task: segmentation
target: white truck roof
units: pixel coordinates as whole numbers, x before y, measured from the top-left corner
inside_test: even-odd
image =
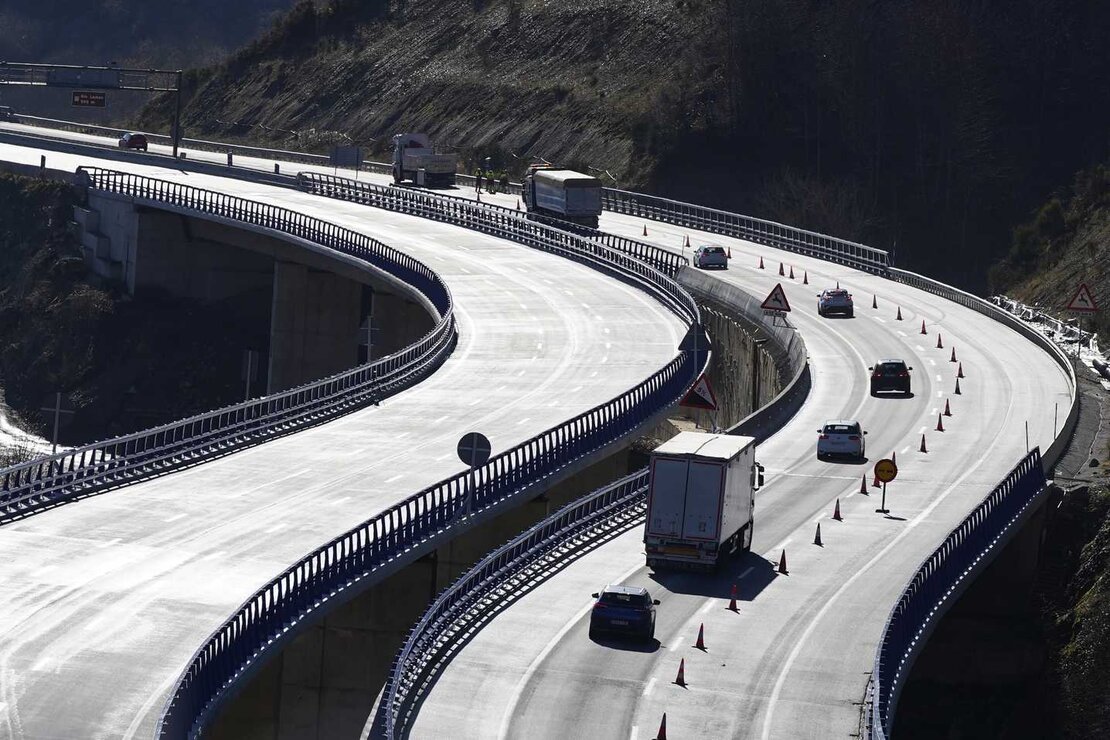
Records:
[[[654,454],[681,455],[695,455],[699,457],[726,460],[730,460],[756,441],[753,437],[685,431],[680,433],[654,450]]]
[[[600,187],[601,183],[597,178],[571,170],[561,169],[539,169],[534,172],[534,177],[550,181],[565,184],[572,184],[578,186],[595,186]]]

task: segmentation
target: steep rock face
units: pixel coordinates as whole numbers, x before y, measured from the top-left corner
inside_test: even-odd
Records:
[[[377,141],[380,152],[392,133],[403,130],[426,131],[443,144],[457,144],[474,153],[504,157],[536,155],[581,166],[593,164],[633,176],[648,172],[661,138],[650,135],[669,111],[677,123],[688,116],[689,72],[708,14],[659,0],[590,0],[572,3],[507,0],[461,2],[414,0],[378,9],[339,3],[329,12],[314,13],[301,6],[286,20],[285,32],[264,38],[203,80],[189,106],[185,122],[193,131],[219,132],[221,122],[241,122],[301,131],[312,128],[343,132],[362,142]],[[705,87],[714,82],[703,74]]]
[[[123,65],[181,67],[215,63],[225,55],[265,30],[279,15],[293,5],[293,0],[124,0],[6,0],[0,6],[0,60],[100,65],[115,61]]]

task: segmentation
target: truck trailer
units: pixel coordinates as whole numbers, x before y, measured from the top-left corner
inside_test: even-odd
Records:
[[[554,168],[547,165],[532,165],[528,170],[522,183],[522,194],[527,212],[534,215],[570,222],[596,229],[601,211],[601,183],[597,178],[570,170]]]
[[[755,460],[756,442],[752,437],[694,432],[682,432],[652,452],[644,541],[648,566],[658,569],[669,567],[708,570],[717,566],[729,555],[739,550],[750,551],[754,524],[754,492],[763,484],[763,468]]]
[[[456,181],[457,154],[436,154],[428,135],[420,133],[404,133],[393,136],[394,146],[392,164],[392,172],[395,185],[407,180],[419,186],[433,188],[454,186]]]

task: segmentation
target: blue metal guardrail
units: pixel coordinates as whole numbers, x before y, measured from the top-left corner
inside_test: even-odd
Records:
[[[505,600],[495,595],[513,582],[533,579],[532,570],[551,560],[577,556],[586,548],[643,520],[650,469],[646,467],[572,502],[491,552],[439,594],[408,635],[391,668],[374,723],[391,740],[402,730],[437,663],[454,638],[465,633],[477,618],[488,619]]]
[[[660,221],[746,240],[850,266],[870,273],[885,274],[891,265],[888,253],[883,250],[765,220],[664,198],[627,191],[605,188],[602,197],[603,208],[613,212]]]
[[[359,233],[290,210],[189,186],[132,174],[94,168],[80,168],[90,188],[185,208],[199,215],[229,218],[273,230],[276,236],[305,239],[359,259],[369,267],[385,271],[422,293],[438,314],[436,326],[418,341],[394,354],[350,370],[295,388],[139,432],[98,442],[0,470],[0,521],[24,516],[43,507],[109,487],[135,482],[199,460],[219,455],[347,413],[394,394],[424,378],[449,355],[458,338],[450,290],[431,269],[406,254]]]
[[[946,538],[921,565],[894,606],[885,624],[874,664],[864,718],[865,734],[876,740],[884,740],[891,732],[898,699],[914,661],[937,622],[979,572],[993,558],[1036,505],[1048,487],[1039,449],[1035,447]]]
[[[269,582],[242,605],[193,655],[166,705],[158,728],[162,738],[195,737],[237,685],[260,666],[265,658],[307,624],[308,618],[340,604],[388,573],[438,545],[475,520],[507,506],[511,500],[556,477],[575,463],[605,449],[648,423],[677,402],[706,367],[709,348],[696,352],[682,351],[663,368],[632,389],[497,456],[474,471],[461,473],[405,499],[319,548]],[[668,306],[690,325],[698,323],[697,302],[671,278],[638,259],[591,240],[518,217],[416,191],[377,186],[351,187],[344,180],[305,174],[299,178],[305,190],[332,195],[484,231],[582,262],[636,285]],[[675,269],[685,261],[675,256]]]
[[[435,219],[500,237],[586,263],[624,281],[634,283],[657,298],[688,323],[698,322],[697,302],[671,278],[688,261],[682,257],[656,247],[610,235],[603,239],[587,237],[532,220],[521,212],[462,199],[446,197],[419,190],[376,185],[341,177],[301,172],[297,178],[299,188],[306,192]]]

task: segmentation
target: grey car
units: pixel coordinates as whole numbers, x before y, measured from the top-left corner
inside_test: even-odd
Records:
[[[728,259],[726,251],[723,247],[710,245],[703,245],[696,248],[693,257],[693,263],[695,267],[704,269],[713,268],[728,269]]]
[[[820,316],[827,316],[833,314],[845,315],[850,318],[854,316],[854,306],[851,294],[845,289],[838,288],[836,289],[827,289],[818,295],[817,311]]]

